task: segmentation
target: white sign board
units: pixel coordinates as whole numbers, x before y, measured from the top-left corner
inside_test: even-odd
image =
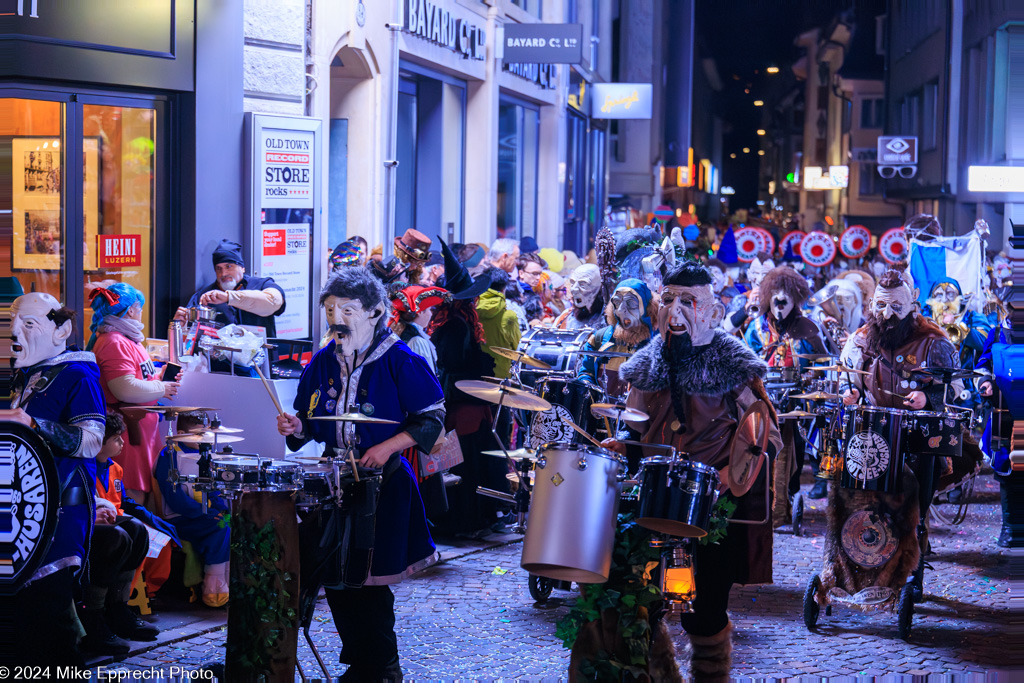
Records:
[[[308,339],[314,336],[311,320],[314,314],[310,292],[319,288],[319,265],[314,257],[319,227],[320,122],[307,118],[252,115],[249,153],[251,173],[251,248],[258,276],[272,278],[285,292],[286,310],[276,318],[277,337],[289,339]]]

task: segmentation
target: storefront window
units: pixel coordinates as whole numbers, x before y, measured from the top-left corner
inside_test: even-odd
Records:
[[[396,216],[394,228],[395,236],[401,236],[408,228],[414,228],[431,237],[438,234],[454,241],[461,241],[463,232],[464,198],[465,83],[412,65],[404,65],[399,86],[397,140],[398,162]]]
[[[497,216],[497,237],[520,239],[527,235],[536,235],[539,114],[537,110],[503,100],[499,109]]]
[[[587,120],[569,110],[567,118],[566,141],[565,207],[564,224],[564,248],[579,252],[585,243],[586,219],[586,195],[588,178],[586,165],[587,155]]]
[[[120,282],[129,284],[141,291],[147,298],[147,313],[151,310],[154,224],[155,212],[155,145],[156,113],[154,109],[91,105],[84,105],[83,110],[83,129],[84,269],[85,300],[88,304],[91,289]],[[93,310],[86,304],[83,328],[88,331]],[[147,324],[146,335],[152,336],[148,314],[143,320]]]
[[[521,8],[528,13],[540,19],[542,10],[542,0],[511,0],[511,3]]]
[[[36,291],[48,293],[59,299],[63,298],[63,269],[65,236],[64,203],[64,184],[66,175],[64,167],[62,105],[57,102],[10,98],[0,98],[0,278],[15,278],[24,292]],[[7,291],[16,291],[19,287],[2,287]]]

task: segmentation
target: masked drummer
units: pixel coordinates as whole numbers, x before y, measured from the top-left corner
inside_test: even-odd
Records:
[[[653,318],[657,310],[657,303],[646,283],[636,278],[627,278],[617,285],[605,310],[605,319],[608,325],[594,332],[588,339],[587,346],[590,350],[632,353],[648,344],[653,334]],[[608,395],[613,397],[626,396],[626,384],[618,379],[619,370],[624,358],[605,359],[586,355],[582,365],[582,378],[602,387]]]
[[[78,624],[70,616],[74,587],[82,574],[95,515],[93,502],[96,474],[96,455],[103,444],[106,407],[94,355],[67,345],[73,331],[74,311],[62,306],[52,295],[32,292],[16,298],[11,307],[11,337],[15,371],[11,410],[0,410],[0,420],[18,422],[37,431],[52,451],[62,490],[45,494],[60,497],[57,527],[45,557],[17,595],[0,599],[0,615],[18,615],[18,627],[0,645],[0,659],[21,664],[66,664],[82,666],[84,662],[77,648]]]
[[[427,527],[423,506],[410,465],[399,453],[413,445],[428,453],[440,434],[444,419],[444,404],[441,389],[423,358],[414,353],[386,325],[390,302],[383,284],[366,269],[350,268],[332,274],[319,297],[334,338],[315,355],[301,376],[294,406],[296,413],[278,416],[278,428],[294,451],[311,439],[326,445],[329,450],[346,442],[357,444],[361,466],[382,470],[382,482],[377,506],[371,567],[364,585],[357,588],[327,586],[326,594],[342,644],[341,661],[350,665],[343,680],[402,680],[394,623],[394,596],[389,586],[436,562],[439,558]],[[311,420],[307,418],[351,412],[395,421],[399,424],[373,424]]]
[[[852,383],[841,373],[841,387],[844,391],[844,404],[854,405],[863,397],[869,405],[908,410],[942,411],[946,398],[952,400],[963,386],[956,382],[948,388],[915,371],[922,367],[959,368],[958,353],[945,333],[936,323],[921,315],[917,309],[915,288],[909,275],[901,265],[884,272],[876,286],[866,323],[849,338],[841,354],[840,362],[848,367],[868,371],[868,375],[853,375]],[[923,526],[934,492],[935,471],[938,459],[922,455],[912,467],[918,480],[921,521],[921,561],[913,577],[915,600],[920,600],[923,594],[923,559],[927,541]]]
[[[620,367],[619,376],[632,385],[627,404],[647,413],[651,419],[639,426],[642,442],[672,445],[688,459],[715,467],[727,483],[730,446],[743,412],[757,401],[769,401],[762,382],[766,364],[739,340],[718,328],[725,310],[713,293],[711,274],[702,265],[684,261],[670,269],[664,278],[658,320],[659,335]],[[734,583],[755,584],[772,582],[772,527],[769,515],[762,525],[729,525],[726,537],[718,544],[697,545],[694,612],[681,616],[682,626],[689,633],[692,652],[691,676],[725,678],[731,669],[732,627],[727,611],[730,589]],[[759,471],[747,478],[747,492],[723,492],[738,504],[733,519],[764,520],[770,479],[769,462],[782,445],[770,406],[769,458],[762,460]],[[625,453],[623,444],[608,440],[604,444]]]

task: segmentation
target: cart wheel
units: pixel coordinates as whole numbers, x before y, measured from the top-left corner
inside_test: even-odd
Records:
[[[818,575],[814,575],[809,582],[804,595],[803,604],[803,616],[805,625],[808,630],[813,630],[817,623],[820,611],[820,607],[816,600],[816,594],[821,585],[820,579]]]
[[[911,633],[914,607],[913,594],[913,590],[911,584],[906,584],[901,590],[899,595],[897,612],[898,618],[898,627],[900,638],[904,640],[909,640]]]
[[[802,536],[802,527],[804,512],[804,502],[803,495],[798,493],[793,497],[792,510],[792,521],[793,532],[795,536]]]
[[[553,582],[547,578],[531,574],[529,577],[529,582],[528,586],[531,597],[537,602],[543,603],[547,601],[552,592]]]

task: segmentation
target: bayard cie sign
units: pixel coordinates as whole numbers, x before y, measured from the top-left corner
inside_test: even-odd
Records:
[[[406,32],[463,55],[466,59],[485,60],[486,33],[484,29],[456,16],[439,4],[425,0],[404,0],[405,18],[403,27]]]

